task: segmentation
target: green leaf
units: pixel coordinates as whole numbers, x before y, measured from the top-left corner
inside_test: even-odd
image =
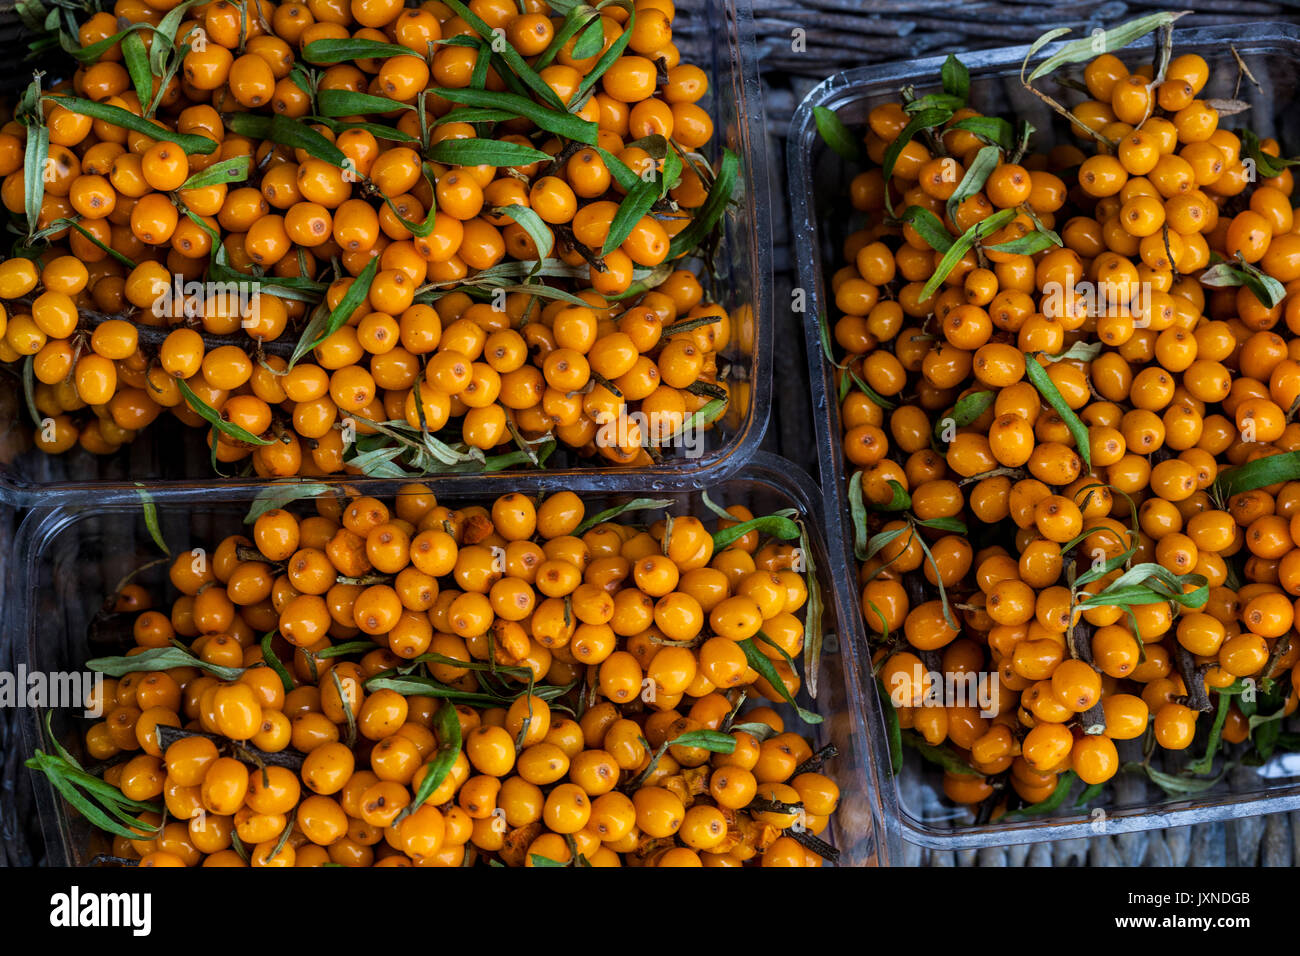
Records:
[[[986,183],[988,178],[1001,162],[1001,150],[995,146],[985,146],[980,149],[955,190],[946,203],[946,208],[949,218],[954,217],[955,211],[961,203],[979,193]]]
[[[29,236],[36,232],[44,198],[45,189],[44,172],[48,161],[49,133],[47,126],[40,124],[29,126],[25,149],[24,170],[25,209],[28,225]]]
[[[272,645],[273,638],[278,632],[273,630],[266,633],[261,640],[260,645],[264,661],[278,676],[286,693],[292,691],[295,686],[294,680],[288,670],[275,654]]]
[[[910,206],[899,215],[900,222],[909,223],[925,242],[933,249],[945,254],[953,245],[953,239],[940,219],[926,208],[919,206]]]
[[[312,116],[309,120],[327,127],[336,134],[349,130],[362,130],[370,133],[380,140],[387,140],[408,145],[420,143],[418,138],[388,126],[367,122],[344,122],[327,117],[319,116]]]
[[[471,166],[486,165],[498,167],[509,167],[524,166],[540,162],[549,162],[552,158],[549,154],[529,146],[512,142],[489,139],[470,138],[466,139],[447,139],[433,145],[426,154],[430,161],[447,165]]]
[[[949,773],[971,776],[985,776],[973,768],[946,745],[931,746],[914,733],[903,735],[902,739],[905,744],[918,751],[925,760],[938,766]]]
[[[169,130],[154,121],[141,117],[122,108],[77,97],[45,94],[46,99],[75,113],[97,119],[118,127],[139,133],[155,140],[176,143],[185,153],[200,153],[206,155],[215,151],[219,144],[215,141],[204,136],[178,133]],[[247,114],[233,114],[239,116]]]
[[[994,403],[996,395],[991,389],[968,394],[959,399],[950,415],[939,419],[935,424],[934,433],[937,439],[943,432],[949,421],[957,428],[969,426],[988,410]]]
[[[383,59],[395,56],[417,56],[411,49],[395,44],[366,39],[323,39],[310,42],[302,49],[302,60],[317,65],[335,64],[346,61],[362,59]]]
[[[530,854],[530,861],[533,867],[556,867],[563,868],[569,865],[538,854]]]
[[[729,149],[724,149],[722,160],[712,187],[705,202],[689,225],[671,240],[667,259],[672,260],[691,252],[711,234],[724,213],[737,183],[739,164],[739,157]]]
[[[351,315],[366,299],[379,265],[379,257],[372,257],[360,274],[356,277],[343,297],[335,308],[330,312],[320,328],[314,329],[316,318],[312,321],[304,331],[290,359],[289,367],[293,368],[298,361],[343,326]],[[317,315],[325,315],[323,307]]]
[[[868,545],[868,530],[867,511],[862,486],[863,472],[859,470],[851,476],[848,493],[852,523],[854,528],[854,548],[856,557],[860,561],[866,561],[869,556],[867,551]]]
[[[736,747],[736,740],[732,734],[712,730],[688,731],[667,742],[668,747],[677,746],[687,748],[703,749],[713,753],[730,754],[734,752]]]
[[[1263,152],[1259,138],[1252,130],[1242,128],[1239,132],[1241,139],[1241,153],[1254,161],[1259,176],[1263,178],[1273,178],[1279,176],[1287,168],[1300,164],[1300,159],[1275,156]]]
[[[585,60],[599,55],[604,47],[604,29],[600,18],[596,17],[591,21],[589,26],[583,30],[573,47],[570,55],[573,60]]]
[[[892,491],[891,500],[884,505],[874,505],[872,510],[894,512],[908,510],[911,506],[911,498],[907,491],[900,482],[890,479],[888,483]]]
[[[921,526],[963,535],[968,533],[968,528],[961,520],[954,517],[939,517],[935,518],[925,519],[913,518],[914,523]]]
[[[406,110],[413,109],[413,105],[400,103],[385,97],[343,89],[326,89],[319,92],[317,98],[317,109],[325,117],[329,118],[387,113],[396,110]]]
[[[220,432],[235,440],[258,445],[272,445],[274,440],[264,439],[252,434],[240,426],[224,420],[217,411],[196,395],[183,379],[175,378],[177,385],[190,408]]]
[[[979,116],[966,118],[952,123],[949,129],[957,129],[969,132],[991,145],[999,147],[1006,153],[1010,153],[1015,149],[1016,143],[1014,128],[1011,123],[1000,117]]]
[[[654,204],[661,197],[660,180],[656,177],[647,181],[638,177],[638,182],[626,195],[620,204],[612,220],[607,237],[600,251],[601,256],[605,256],[620,246],[640,220],[647,215]]]
[[[395,822],[399,822],[407,815],[425,804],[431,795],[444,781],[452,769],[462,748],[462,735],[459,717],[455,705],[449,699],[444,699],[434,719],[434,730],[439,746],[434,756],[428,763],[428,769],[417,790],[411,803],[400,813]]]
[[[1153,13],[1130,21],[1105,31],[1102,35],[1093,34],[1086,38],[1071,42],[1038,65],[1028,76],[1029,82],[1051,73],[1061,66],[1091,61],[1101,52],[1113,52],[1164,26],[1171,25],[1184,15],[1185,11]],[[1051,32],[1037,42],[1026,57],[1026,62],[1046,42],[1069,31],[1061,30]]]
[[[1227,262],[1221,262],[1211,266],[1202,272],[1200,282],[1204,285],[1215,288],[1246,286],[1266,308],[1272,308],[1281,303],[1286,297],[1286,289],[1279,281],[1245,262],[1239,260],[1239,265],[1235,266]]]
[[[42,773],[57,792],[89,822],[101,830],[132,840],[139,840],[151,830],[142,824],[140,830],[134,831],[111,817],[73,786],[59,769],[57,764],[52,764],[49,756],[38,750],[34,757],[25,762],[25,766]]]
[[[547,104],[554,108],[561,109],[565,106],[558,96],[511,44],[505,43],[503,49],[492,51],[499,55],[511,72]],[[491,27],[480,17],[459,0],[444,0],[447,6],[462,19],[488,44],[492,45],[495,37]]]
[[[1043,367],[1037,360],[1036,353],[1026,353],[1026,373],[1030,381],[1062,419],[1076,443],[1076,450],[1084,463],[1086,472],[1091,472],[1090,446],[1088,429],[1065,401]]]
[[[1059,241],[1051,233],[1035,230],[1017,239],[989,246],[988,248],[1003,253],[1017,255],[1031,255],[1059,245]]]
[[[227,160],[220,161],[193,175],[180,187],[181,191],[204,188],[221,184],[233,184],[247,180],[251,162],[251,156],[238,156]]]
[[[894,165],[905,146],[922,130],[935,128],[941,126],[952,118],[952,111],[948,109],[933,108],[920,111],[912,117],[896,139],[886,149],[882,163],[882,173],[887,187],[892,177]],[[887,208],[892,212],[892,202],[887,188],[885,194]]]
[[[1059,776],[1057,784],[1051,795],[1042,801],[1007,813],[1000,819],[1003,821],[1012,821],[1022,819],[1026,817],[1054,812],[1063,805],[1077,777],[1074,771],[1066,771]]]
[[[1001,228],[1014,219],[1016,214],[1015,209],[1004,209],[971,226],[961,236],[956,239],[937,265],[933,274],[924,286],[920,295],[921,300],[927,299],[934,294],[950,273],[977,241]]]
[[[1144,774],[1169,796],[1182,796],[1206,791],[1217,785],[1222,776],[1211,779],[1194,779],[1165,773],[1145,764],[1131,762],[1123,765],[1121,769],[1128,772],[1139,772]]]
[[[636,17],[636,10],[631,4],[627,4],[628,17],[619,36],[613,41],[583,78],[569,104],[570,111],[581,108],[596,85],[612,64],[622,56],[626,49],[634,32]]]
[[[819,724],[823,722],[823,718],[798,706],[777,672],[771,660],[758,649],[751,637],[738,642],[744,653],[750,666],[759,673],[796,712],[800,719],[806,724]]]
[[[44,419],[37,406],[35,398],[34,355],[27,355],[24,359],[22,373],[23,388],[26,407],[35,428],[42,428]]]
[[[244,524],[252,524],[265,513],[283,508],[294,501],[306,499],[314,499],[330,491],[331,486],[321,482],[305,482],[300,479],[291,478],[274,482],[259,492],[254,499],[244,520]]]
[[[715,552],[723,550],[753,530],[785,540],[794,540],[800,536],[799,526],[789,516],[795,513],[792,509],[787,509],[786,513],[779,513],[744,521],[713,533],[712,537]]]
[[[155,544],[169,558],[172,554],[167,546],[160,529],[156,505],[151,495],[146,491],[141,483],[137,482],[137,493],[141,499],[146,526]]]
[[[1214,483],[1220,495],[1226,498],[1249,491],[1288,481],[1300,480],[1300,450],[1266,456],[1220,472]]]
[[[554,236],[550,228],[532,208],[516,204],[493,209],[495,213],[509,217],[527,233],[538,251],[539,261],[548,258],[554,247]],[[538,283],[527,284],[502,284],[494,287],[510,292],[521,291],[544,298],[560,299],[571,303],[587,305],[585,301],[565,290],[558,289]]]
[[[145,48],[142,36],[139,32],[131,32],[122,38],[121,49],[125,64],[140,103],[147,108],[153,97],[153,76],[149,62],[149,55]]]
[[[578,536],[583,535],[588,530],[623,514],[638,511],[663,509],[671,506],[675,503],[674,499],[657,499],[642,497],[606,509],[582,521],[573,533]]]
[[[540,128],[563,138],[589,145],[595,145],[598,127],[596,123],[585,121],[565,111],[545,107],[524,96],[515,93],[468,89],[438,88],[434,91],[445,99],[468,106],[499,110],[517,117],[527,118]]]
[[[865,152],[859,139],[851,133],[835,111],[821,106],[816,106],[813,110],[814,118],[819,135],[828,146],[847,161],[860,165],[864,163]]]
[[[227,681],[237,680],[245,669],[208,663],[184,648],[172,646],[147,649],[136,655],[96,658],[87,661],[85,666],[90,670],[116,677],[135,672],[165,670],[180,667],[197,667]]]
[[[1197,775],[1209,774],[1213,770],[1214,759],[1220,746],[1221,734],[1231,703],[1231,695],[1220,694],[1218,702],[1216,715],[1207,740],[1206,753],[1200,758],[1188,764],[1184,769],[1186,773]]]
[[[227,124],[232,132],[254,139],[269,140],[294,149],[302,149],[311,156],[338,167],[344,167],[346,158],[340,149],[318,132],[305,124],[278,114],[272,117],[261,116],[248,113],[233,113],[227,119]]]
[[[946,93],[959,99],[964,103],[969,99],[970,77],[968,68],[954,55],[950,54],[941,68],[942,87]]]
[[[505,110],[495,109],[457,108],[434,121],[434,126],[455,122],[461,122],[473,124],[504,121],[516,118],[516,114]]]
[[[1083,809],[1089,806],[1098,797],[1105,792],[1105,784],[1092,784],[1084,789],[1074,803],[1074,809]]]

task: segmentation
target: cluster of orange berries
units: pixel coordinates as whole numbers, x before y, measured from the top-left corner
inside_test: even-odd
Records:
[[[902,724],[931,745],[952,747],[972,773],[946,772],[943,791],[954,801],[971,804],[1013,792],[1027,805],[1046,800],[1067,770],[1091,785],[1109,780],[1121,767],[1115,742],[1153,735],[1154,746],[1187,751],[1218,695],[1247,680],[1275,691],[1286,714],[1297,708],[1300,594],[1300,480],[1277,480],[1233,493],[1216,482],[1227,469],[1300,449],[1300,244],[1291,170],[1256,178],[1241,134],[1220,127],[1219,113],[1199,97],[1210,75],[1200,55],[1174,56],[1161,82],[1106,53],[1088,64],[1083,76],[1091,99],[1071,109],[1076,142],[1021,159],[1004,151],[978,191],[948,205],[987,142],[954,124],[982,115],[970,108],[903,146],[888,178],[876,167],[854,178],[850,195],[868,223],[845,241],[846,265],[834,274],[834,339],[848,379],[840,410],[844,455],[854,471],[882,546],[860,564],[861,610],[878,646],[876,664]],[[1015,217],[983,237],[929,290],[943,256],[903,212],[920,206],[954,238],[1006,209]],[[911,117],[900,102],[871,110],[865,150],[877,167]],[[1127,569],[1158,564],[1156,593],[1107,603],[1102,595]],[[993,708],[948,700],[939,686],[970,672],[992,677]],[[1223,724],[1222,739],[1240,744],[1251,731],[1235,698]],[[1206,271],[1213,253],[1238,274],[1238,286],[1220,284]],[[1061,239],[1036,249],[1021,240],[1051,230]],[[901,487],[911,501],[907,514],[887,512]],[[1276,141],[1258,143],[1264,158],[1280,154]]]
[[[471,451],[549,436],[607,464],[640,464],[693,413],[729,391],[718,373],[720,352],[753,347],[752,318],[709,304],[694,274],[671,269],[670,244],[708,199],[697,150],[712,140],[713,122],[698,102],[709,91],[706,73],[681,59],[672,41],[673,0],[637,0],[634,11],[610,4],[590,21],[604,31],[600,48],[580,60],[572,54],[585,28],[551,51],[562,21],[543,1],[471,0],[464,13],[502,35],[561,103],[577,105],[569,119],[597,124],[594,146],[551,135],[524,118],[456,122],[453,91],[508,89],[495,66],[479,71],[476,26],[438,0],[410,8],[391,0],[252,0],[245,18],[238,3],[215,0],[186,8],[174,43],[192,45],[166,87],[154,76],[158,125],[217,144],[207,155],[71,110],[58,102],[70,95],[145,116],[118,40],[41,101],[50,143],[38,222],[50,246],[36,261],[14,258],[0,266],[0,360],[33,362],[39,448],[112,453],[167,410],[190,427],[206,426],[194,398],[265,445],[219,425],[208,432],[218,462],[246,460],[261,477],[347,472],[343,421],[353,418],[358,436],[375,433],[366,422],[396,421],[435,432],[449,426]],[[342,168],[303,149],[238,134],[235,119],[252,112],[311,122],[315,97],[330,92],[387,98],[394,110],[311,123],[310,129],[344,156]],[[629,186],[610,167],[669,176],[663,154],[646,145],[649,137],[681,151],[680,175],[610,252],[601,252]],[[487,136],[552,157],[516,166],[458,166],[426,161],[421,151]],[[80,26],[82,49],[111,40],[125,24],[158,26],[174,1],[120,0]],[[15,216],[24,213],[26,125],[13,120],[0,128],[0,199]],[[333,310],[365,272],[368,292],[342,325],[289,365],[317,299]],[[206,288],[193,304],[158,311],[159,298],[208,277],[217,252],[227,275],[265,278],[255,295]],[[485,270],[544,257],[570,294],[562,300],[529,292],[526,270],[504,283],[474,286]],[[303,53],[313,43],[350,39],[405,46],[409,52],[312,68]],[[250,161],[245,181],[182,188],[205,169],[243,157]],[[652,423],[603,435],[601,425],[636,410]],[[602,53],[624,40],[623,52],[594,77]],[[148,46],[167,41],[147,27],[137,32]],[[636,280],[652,290],[627,296]]]
[[[715,552],[710,531],[690,514],[642,527],[605,521],[584,530],[585,504],[569,491],[537,501],[516,492],[482,507],[440,507],[426,485],[407,485],[389,507],[373,497],[317,498],[315,514],[303,518],[278,508],[256,517],[250,537],[227,536],[203,563],[186,551],[169,569],[177,595],[168,611],[154,608],[148,590],[131,583],[117,599],[133,616],[134,655],[185,644],[201,665],[239,670],[213,677],[198,666],[139,669],[105,681],[92,702],[105,714],[84,735],[87,755],[108,764],[102,777],[132,801],[165,801],[167,813],[143,813],[139,838],[115,837],[112,855],[150,865],[462,865],[491,858],[512,865],[682,866],[821,865],[822,859],[794,835],[823,833],[840,795],[809,743],[767,705],[736,714],[747,692],[778,702],[800,687],[789,661],[804,645],[798,611],[808,597],[789,545],[749,532]],[[778,691],[750,664],[742,645],[761,631],[770,639],[755,643],[784,687]],[[718,530],[752,519],[749,509],[734,504]],[[725,747],[690,737],[709,730]]]

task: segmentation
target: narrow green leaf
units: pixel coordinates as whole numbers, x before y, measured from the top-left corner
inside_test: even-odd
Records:
[[[836,112],[825,107],[819,106],[813,108],[814,118],[819,135],[828,146],[847,161],[861,165],[864,161],[865,151],[859,138],[853,135]]]
[[[782,513],[759,517],[739,523],[713,533],[712,537],[715,552],[723,550],[753,530],[785,540],[794,540],[800,536],[799,526],[791,519],[792,509],[787,509],[787,513]]]
[[[1288,481],[1300,480],[1300,450],[1266,456],[1220,472],[1214,484],[1225,499],[1241,493]]]
[[[142,134],[156,140],[176,143],[185,153],[200,153],[206,155],[215,151],[219,145],[216,141],[203,136],[178,133],[169,130],[154,121],[146,119],[119,107],[75,97],[47,94],[44,98],[75,113],[97,119],[118,127]],[[233,114],[239,116],[247,114]]]
[[[678,747],[702,749],[713,753],[730,754],[734,752],[736,747],[735,737],[731,734],[710,730],[688,731],[667,742],[668,747]]]
[[[137,482],[137,493],[141,499],[147,529],[155,544],[166,556],[170,557],[171,553],[161,532],[156,505],[151,495],[146,491],[141,483]]]
[[[444,699],[434,719],[434,730],[439,746],[434,756],[427,764],[428,768],[410,804],[399,815],[397,821],[425,804],[434,791],[442,784],[452,769],[462,748],[462,735],[459,717],[455,706],[449,699]]]
[[[251,162],[250,156],[240,156],[218,162],[194,174],[180,187],[181,191],[204,188],[221,184],[233,184],[247,180]]]
[[[1001,162],[1001,150],[995,146],[985,146],[980,149],[955,190],[946,203],[946,210],[951,219],[954,215],[956,210],[961,203],[979,193],[984,187],[988,178]]]
[[[1268,154],[1262,150],[1259,138],[1251,129],[1243,129],[1239,131],[1241,139],[1241,153],[1252,160],[1255,164],[1258,175],[1263,178],[1273,178],[1278,176],[1287,168],[1300,164],[1300,159],[1294,158],[1285,158]]]
[[[426,155],[430,161],[446,165],[470,166],[487,165],[498,167],[526,166],[537,162],[549,162],[552,157],[543,151],[518,143],[488,139],[471,138],[467,139],[448,139],[432,145]]]
[[[268,631],[261,640],[260,645],[264,661],[278,676],[286,693],[292,691],[295,686],[294,680],[288,670],[274,653],[272,642],[278,631]]]
[[[25,209],[28,226],[28,236],[33,235],[37,230],[45,192],[45,181],[44,174],[48,160],[49,138],[48,128],[42,124],[29,126],[25,149],[24,170]]]
[[[317,96],[317,109],[325,117],[329,118],[387,113],[396,110],[406,110],[413,109],[413,105],[397,102],[386,97],[342,89],[326,89],[319,92]]]
[[[314,499],[330,491],[331,486],[321,482],[305,482],[300,479],[286,479],[281,481],[277,481],[262,490],[254,499],[244,520],[244,524],[252,524],[265,513],[283,508],[294,501],[306,499]]]
[[[290,369],[304,356],[344,325],[349,317],[366,299],[379,265],[379,257],[372,257],[360,274],[356,277],[343,297],[335,308],[330,312],[319,330],[313,328],[315,320],[306,328],[290,359],[289,365]],[[323,308],[320,314],[324,314]]]
[[[945,254],[953,246],[953,239],[940,219],[926,208],[919,206],[910,206],[897,217],[901,222],[909,223],[931,248]]]
[[[1088,428],[1083,424],[1074,411],[1065,401],[1043,367],[1037,360],[1037,353],[1026,353],[1026,373],[1030,381],[1065,423],[1076,444],[1076,450],[1084,463],[1086,472],[1091,472],[1090,446]]]
[[[725,211],[737,182],[739,167],[739,157],[729,149],[724,149],[723,157],[713,185],[706,200],[691,223],[671,240],[668,255],[669,260],[678,258],[692,251],[712,233]]]
[[[882,173],[887,186],[892,178],[894,165],[905,146],[921,131],[941,126],[952,118],[952,110],[934,108],[915,113],[896,139],[886,148],[882,163]],[[892,202],[887,188],[885,195],[887,208],[892,212]]]
[[[1016,213],[1015,209],[1004,209],[969,227],[964,234],[956,239],[937,265],[933,274],[922,289],[921,300],[927,299],[936,292],[939,287],[963,257],[979,240],[1001,228],[1015,218]]]
[[[243,672],[243,668],[229,667],[208,663],[187,650],[173,646],[147,649],[138,654],[126,656],[95,658],[87,661],[85,665],[89,670],[106,674],[112,677],[120,677],[129,673],[163,670],[180,667],[198,667],[224,680],[237,680]]]
[[[184,379],[176,378],[176,382],[178,387],[190,408],[216,429],[234,440],[259,445],[272,445],[274,440],[264,439],[254,435],[243,428],[223,419],[219,413],[194,393]]]
[[[302,49],[302,57],[306,62],[318,65],[325,65],[360,59],[384,59],[394,56],[410,56],[415,55],[411,49],[395,44],[366,39],[340,39],[315,40],[309,43]]]
[[[631,500],[623,504],[610,507],[592,516],[585,518],[573,532],[576,536],[580,536],[590,529],[621,515],[635,511],[658,510],[670,507],[675,503],[674,499],[658,499],[642,497]]]
[[[939,418],[934,427],[935,437],[940,437],[950,423],[955,429],[968,426],[978,419],[995,402],[996,394],[993,390],[985,390],[968,394],[959,399],[950,415]]]
[[[627,192],[612,220],[606,240],[600,251],[601,256],[607,255],[619,246],[625,241],[641,218],[648,214],[651,208],[661,195],[660,183],[656,177],[649,180],[639,179],[637,185]]]
[[[563,138],[591,145],[596,144],[598,127],[596,123],[585,121],[565,111],[545,107],[528,98],[515,93],[468,89],[438,88],[434,91],[445,99],[468,106],[499,110],[517,117],[527,118],[540,128]]]
[[[272,117],[261,116],[249,113],[233,113],[227,119],[227,124],[231,131],[243,136],[256,139],[269,140],[294,149],[302,149],[311,156],[338,167],[343,167],[346,159],[341,150],[318,132],[302,123],[278,114]]]
[[[35,396],[34,355],[26,355],[23,362],[22,377],[25,405],[34,426],[39,429],[43,427],[44,418],[37,407]]]
[[[969,99],[970,81],[969,69],[954,55],[950,54],[941,68],[941,78],[944,91],[951,96],[956,97],[964,104]]]
[[[750,666],[759,673],[796,712],[800,719],[805,723],[815,725],[823,722],[823,718],[798,706],[781,679],[771,660],[758,649],[752,638],[738,642],[744,653]]]
[[[1039,64],[1028,76],[1029,82],[1051,73],[1061,66],[1071,64],[1091,61],[1101,52],[1113,52],[1164,26],[1171,25],[1187,12],[1154,12],[1105,31],[1099,36],[1095,34],[1068,44],[1059,51]],[[1026,58],[1026,63],[1043,41],[1041,37]],[[1050,38],[1061,35],[1062,31],[1051,31]]]
[[[135,30],[122,38],[121,48],[125,64],[140,103],[146,107],[153,99],[153,75],[150,68],[149,59],[141,34]]]
[[[966,118],[952,123],[949,129],[958,129],[971,133],[987,143],[1000,148],[1009,154],[1015,149],[1016,141],[1014,129],[1011,123],[1000,117],[979,116]]]

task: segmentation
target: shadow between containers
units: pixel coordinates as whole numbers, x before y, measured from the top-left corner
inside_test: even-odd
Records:
[[[869,645],[856,591],[856,561],[847,495],[847,475],[840,447],[840,412],[832,366],[824,354],[819,319],[831,307],[827,278],[839,266],[840,248],[818,213],[825,208],[846,210],[847,189],[853,170],[819,141],[813,110],[820,106],[836,111],[851,129],[865,124],[869,108],[909,84],[923,91],[937,88],[944,55],[914,61],[890,63],[839,72],[816,86],[796,109],[787,145],[793,247],[803,251],[797,262],[799,286],[805,291],[806,310],[802,315],[816,423],[818,458],[830,544],[854,573],[838,578],[851,632],[869,668]],[[905,788],[912,763],[890,782],[904,840],[944,851],[1047,841],[1188,825],[1300,809],[1300,760],[1294,770],[1280,766],[1280,777],[1298,782],[1268,788],[1262,774],[1244,783],[1250,790],[1227,789],[1184,800],[1154,802],[1108,810],[1101,830],[1087,814],[1034,818],[1011,823],[939,825],[911,814]],[[1212,64],[1232,63],[1232,49],[1246,58],[1269,57],[1284,70],[1253,72],[1276,81],[1280,89],[1259,91],[1242,81],[1240,96],[1253,104],[1247,115],[1261,136],[1275,135],[1283,142],[1300,142],[1300,113],[1285,110],[1300,94],[1300,26],[1269,22],[1255,25],[1174,30],[1174,53],[1198,52]],[[972,78],[972,99],[978,101],[982,84],[1003,95],[997,107],[1028,116],[1040,132],[1065,129],[1066,123],[1020,86],[1018,78],[1028,45],[959,53]],[[889,765],[889,749],[875,680],[864,679],[871,715],[882,729],[871,741],[885,765]],[[1154,37],[1149,35],[1122,50],[1150,56]],[[1048,57],[1067,44],[1068,40],[1047,45],[1035,54],[1036,60]],[[940,812],[952,820],[963,812],[947,804]],[[826,190],[836,189],[827,207]]]

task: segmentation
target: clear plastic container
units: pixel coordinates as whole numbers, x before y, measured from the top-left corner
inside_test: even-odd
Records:
[[[834,322],[828,277],[842,265],[842,242],[857,224],[847,200],[848,182],[857,171],[824,144],[816,130],[813,109],[819,106],[834,110],[851,129],[864,129],[870,108],[898,97],[898,89],[911,85],[921,94],[938,90],[942,56],[840,72],[817,86],[800,105],[792,123],[787,156],[791,187],[793,246],[805,251],[799,260],[799,284],[807,293],[805,332],[818,436],[819,462],[830,543],[847,568],[855,568],[844,461],[840,448],[841,422],[831,365],[825,360],[817,319],[823,312]],[[1300,755],[1279,756],[1260,768],[1236,767],[1215,788],[1173,801],[1143,777],[1123,773],[1108,786],[1107,796],[1082,811],[1067,805],[1052,816],[979,824],[972,810],[943,799],[940,771],[906,747],[905,766],[895,783],[904,836],[908,841],[948,849],[1023,843],[1183,825],[1300,808]],[[1201,98],[1240,98],[1250,104],[1250,111],[1225,119],[1224,127],[1237,128],[1247,124],[1262,137],[1278,137],[1286,156],[1300,147],[1300,113],[1293,108],[1300,90],[1300,28],[1290,24],[1262,23],[1250,26],[1174,29],[1174,54],[1198,52],[1211,66],[1211,79]],[[989,114],[1015,115],[1037,126],[1033,148],[1071,141],[1067,123],[1021,86],[1019,77],[1027,46],[960,54],[972,75],[971,103]],[[839,577],[854,639],[865,647],[866,635],[852,574]],[[1152,59],[1153,38],[1149,36],[1117,53],[1133,68]],[[1243,77],[1238,91],[1234,49],[1264,86],[1262,90]],[[1141,759],[1131,741],[1119,748],[1122,760]],[[871,743],[883,760],[889,751],[885,738],[877,736]],[[1035,63],[1059,49],[1072,36],[1037,53]],[[1078,95],[1065,90],[1066,102],[1075,102]],[[1036,84],[1051,92],[1048,80]],[[874,681],[868,691],[876,698]]]
[[[885,865],[900,855],[892,787],[880,785],[889,773],[879,751],[868,743],[879,738],[878,715],[860,686],[864,675],[857,642],[835,638],[846,631],[834,571],[836,553],[826,547],[819,491],[804,472],[785,460],[760,452],[745,473],[711,485],[713,501],[746,504],[759,515],[790,507],[806,516],[825,608],[822,627],[828,642],[821,659],[818,698],[801,693],[801,705],[824,716],[824,723],[810,728],[788,713],[789,725],[813,737],[817,746],[833,742],[840,752],[825,771],[836,779],[843,793],[828,839],[841,850],[841,866]],[[93,510],[59,507],[32,511],[19,532],[10,573],[7,631],[14,643],[14,666],[32,672],[79,671],[90,657],[124,653],[125,645],[89,642],[88,623],[125,573],[159,557],[140,507],[119,501]],[[223,536],[242,530],[248,502],[226,499],[197,506],[167,498],[157,507],[161,531],[174,552],[193,546],[214,546]],[[104,850],[108,841],[62,801],[41,775],[34,775],[36,799],[50,864],[82,865]],[[589,513],[647,492],[676,501],[673,511],[708,516],[696,492],[662,492],[646,484],[623,493],[585,496]],[[54,733],[71,752],[82,756],[86,723],[77,710],[57,709],[51,714]],[[28,707],[19,713],[25,751],[50,748],[42,742],[45,711]],[[494,483],[482,483],[475,489],[460,488],[438,499],[446,504],[487,502],[505,490]],[[135,578],[155,594],[172,593],[162,564]],[[543,489],[521,477],[511,488],[531,494]],[[397,485],[387,482],[366,490],[381,496],[392,492]],[[656,515],[637,511],[631,518],[649,521]]]
[[[740,467],[760,446],[768,421],[772,383],[772,239],[764,119],[749,0],[679,0],[673,34],[683,60],[700,66],[710,77],[710,92],[702,102],[715,120],[714,142],[705,152],[715,157],[725,145],[740,158],[739,184],[723,222],[723,236],[713,262],[714,279],[704,284],[733,315],[732,345],[719,359],[720,372],[734,399],[725,416],[707,433],[704,454],[695,458],[671,451],[660,465],[639,469],[561,463],[559,448],[549,471],[591,488],[590,477],[599,475],[605,487],[617,491],[621,482],[670,481],[699,487]],[[50,504],[54,500],[83,503],[133,495],[136,481],[153,491],[173,487],[196,494],[215,481],[203,429],[187,429],[169,416],[162,416],[133,442],[114,455],[101,458],[77,448],[61,456],[49,456],[31,447],[32,426],[16,364],[0,370],[0,503],[22,506]],[[509,482],[505,472],[486,475],[433,476],[445,487],[487,479]]]

